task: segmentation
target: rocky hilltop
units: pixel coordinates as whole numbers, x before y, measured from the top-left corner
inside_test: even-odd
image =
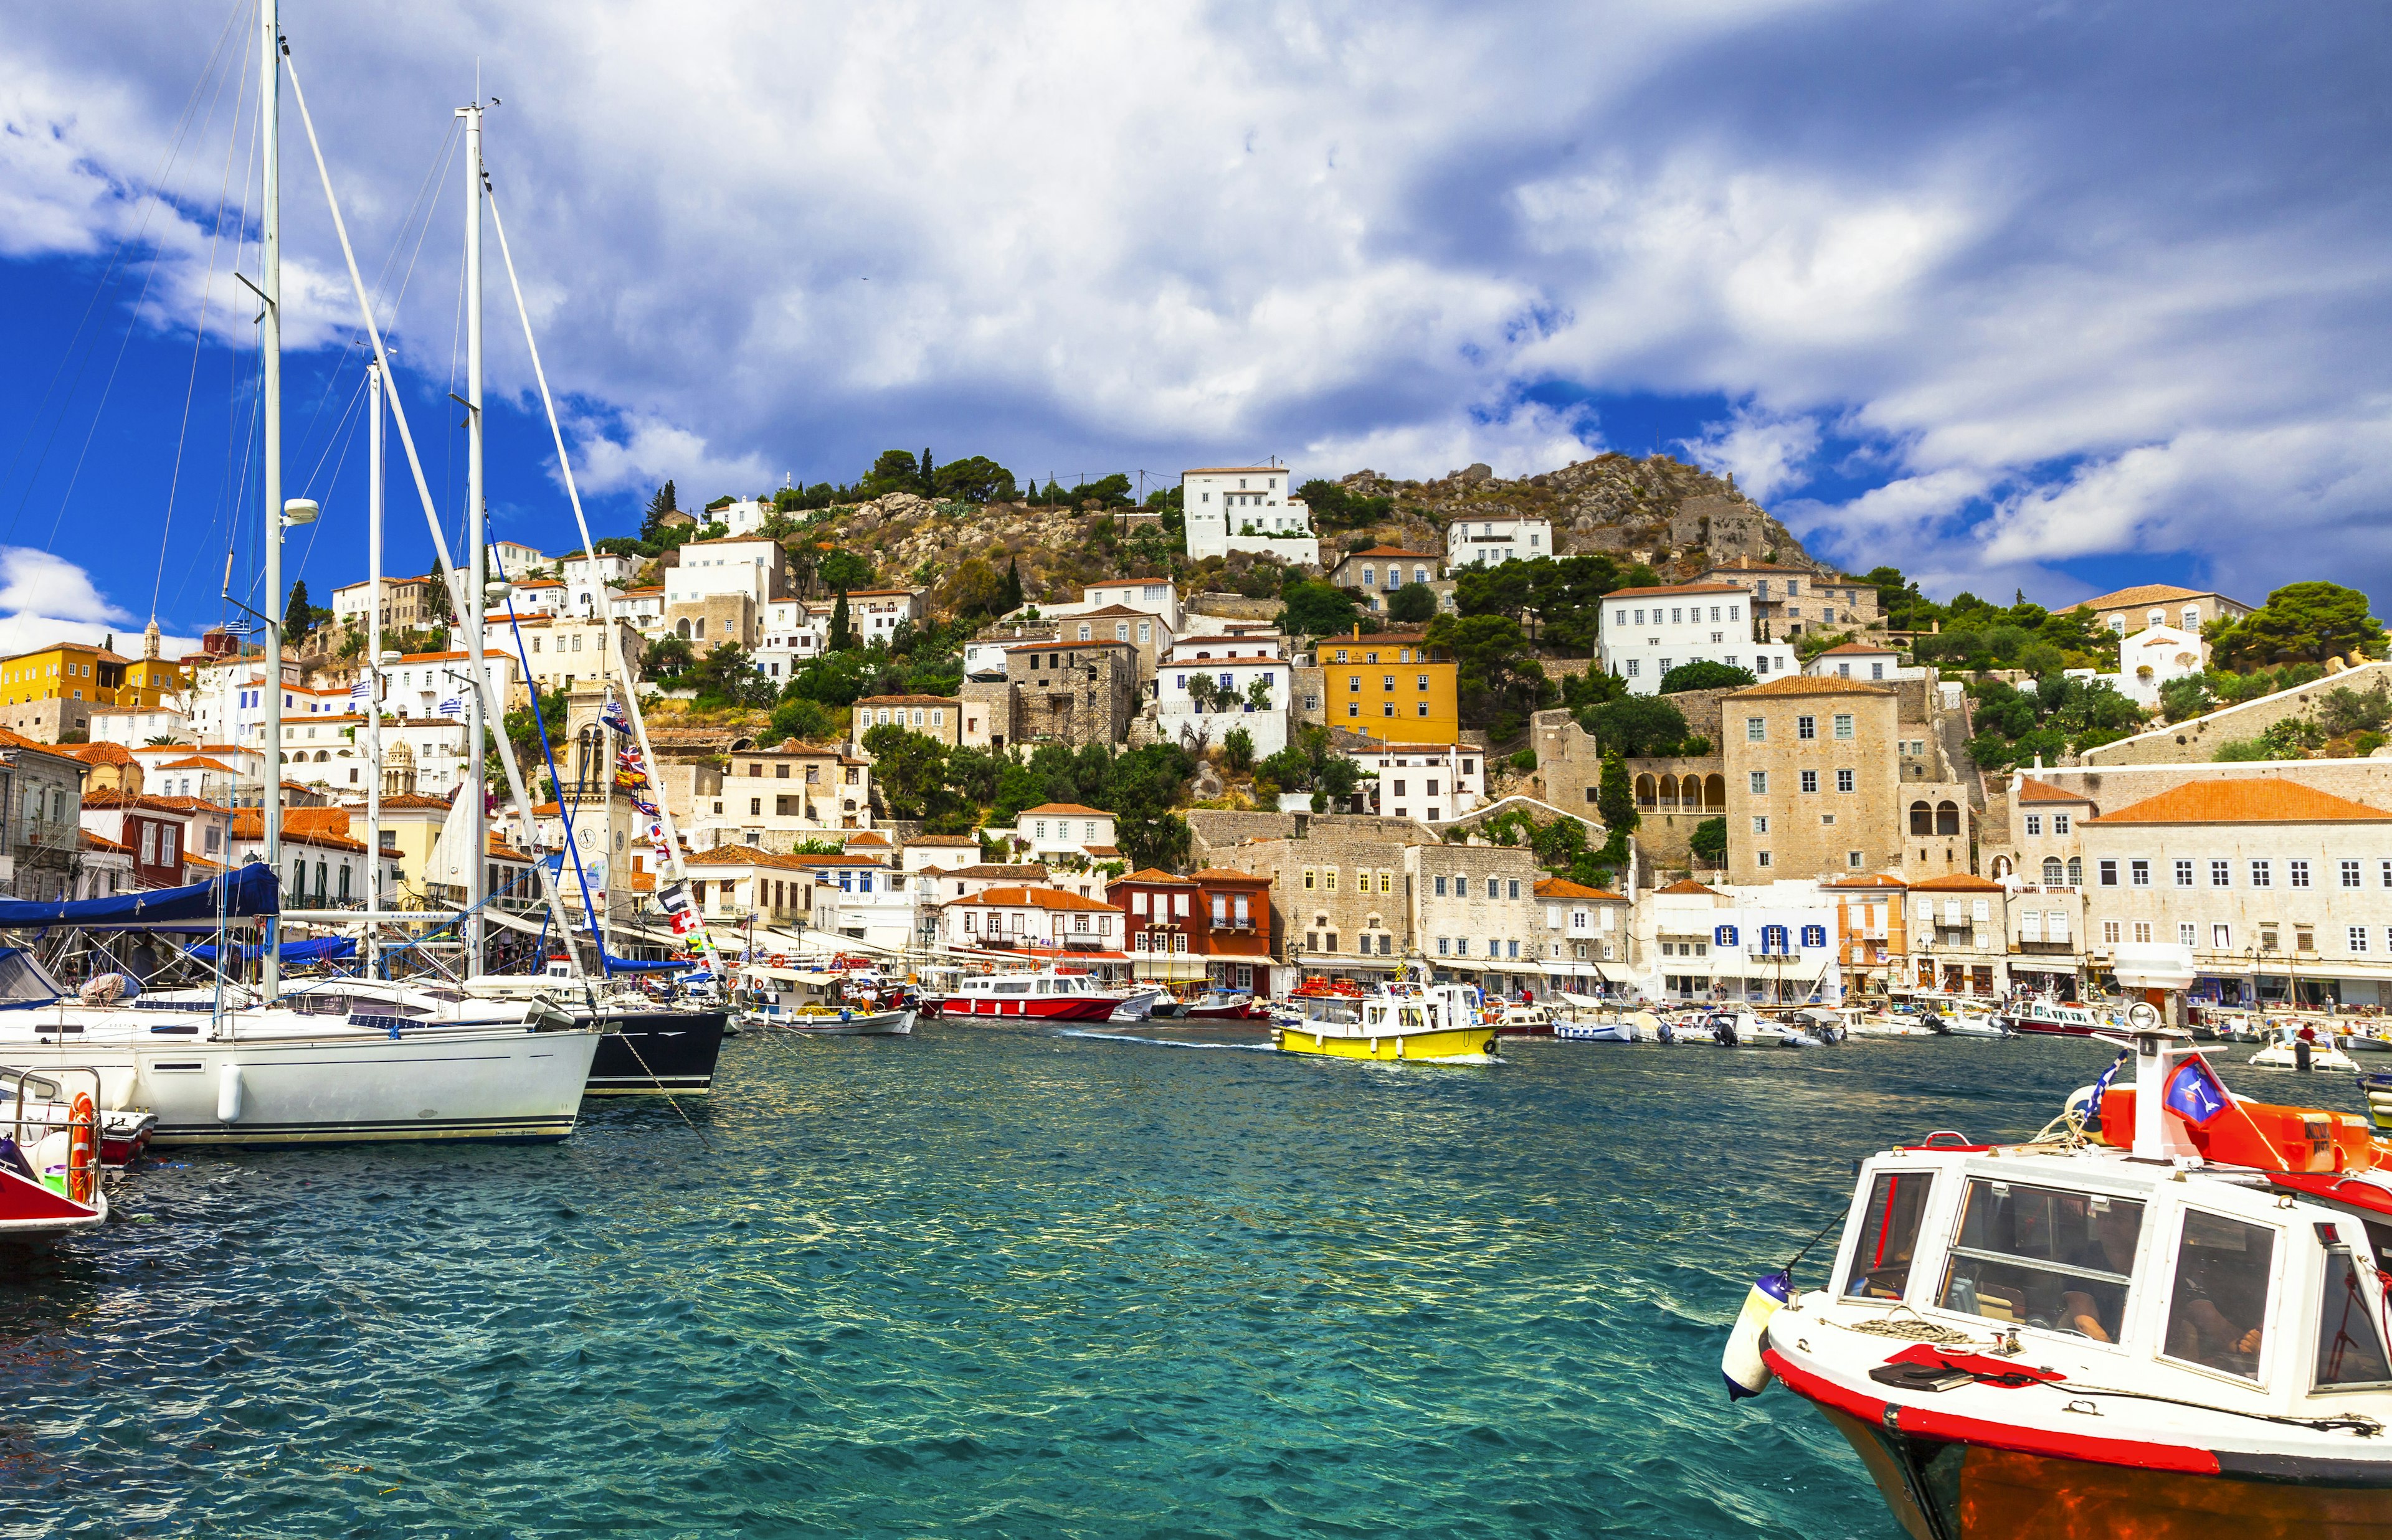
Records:
[[[1793,533],[1724,478],[1663,455],[1643,459],[1609,453],[1523,479],[1505,480],[1479,463],[1432,481],[1397,480],[1367,469],[1341,478],[1345,509],[1316,508],[1324,555],[1382,542],[1440,552],[1446,526],[1458,520],[1511,515],[1550,518],[1562,554],[1602,552],[1649,563],[1671,580],[1691,576],[1714,563],[1740,558],[1818,567]],[[815,538],[871,558],[886,580],[945,588],[963,580],[975,561],[1000,572],[1017,564],[1031,601],[1074,598],[1080,585],[1114,576],[1162,576],[1179,548],[1151,511],[1028,505],[942,503],[902,491],[859,505],[831,510],[809,529]]]

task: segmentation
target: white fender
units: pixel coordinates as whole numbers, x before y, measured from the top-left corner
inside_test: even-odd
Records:
[[[1760,1393],[1774,1378],[1762,1354],[1767,1325],[1775,1311],[1790,1298],[1791,1281],[1789,1274],[1784,1271],[1762,1276],[1752,1285],[1722,1353],[1722,1369],[1731,1402]]]
[[[228,1063],[220,1067],[216,1118],[223,1123],[238,1122],[241,1115],[244,1098],[244,1085],[241,1068],[237,1065]]]

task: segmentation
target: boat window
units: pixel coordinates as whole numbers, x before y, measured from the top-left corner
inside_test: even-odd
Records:
[[[1898,1299],[1904,1297],[1934,1173],[1926,1171],[1881,1172],[1872,1185],[1858,1243],[1843,1294],[1878,1299]]]
[[[2241,1378],[2257,1380],[2276,1232],[2270,1227],[2187,1209],[2183,1223],[2163,1350],[2167,1355]]]
[[[1013,981],[996,982],[993,987],[994,992],[1009,994],[1029,993],[1031,986],[1028,980]]]
[[[1952,1249],[1939,1301],[1943,1307],[1996,1321],[2077,1334],[2106,1343],[2118,1340],[2140,1235],[2144,1205],[2137,1200],[1979,1178],[1970,1180],[1959,1234]]]
[[[2315,1383],[2319,1389],[2382,1385],[2392,1380],[2392,1364],[2387,1358],[2372,1303],[2370,1281],[2346,1246],[2330,1245],[2327,1251],[2320,1316]],[[2336,1226],[2320,1224],[2320,1236],[2334,1236]]]
[[[23,949],[0,949],[0,1003],[18,1004],[56,1001],[65,992],[32,956]]]

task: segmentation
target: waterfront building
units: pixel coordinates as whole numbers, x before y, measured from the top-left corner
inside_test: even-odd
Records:
[[[1382,981],[1397,974],[1416,946],[1410,897],[1404,889],[1410,848],[1432,839],[1416,822],[1365,817],[1222,813],[1190,819],[1209,865],[1269,877],[1273,925],[1270,951],[1296,974],[1314,973]],[[1222,842],[1239,828],[1261,832],[1238,843]]]
[[[998,886],[961,899],[947,899],[942,904],[940,939],[947,948],[1039,955],[1043,953],[1090,954],[1089,961],[1127,962],[1121,949],[1124,923],[1122,913],[1104,900],[1047,888]]]
[[[1182,472],[1185,550],[1191,562],[1239,551],[1272,555],[1289,566],[1320,565],[1319,545],[1306,503],[1294,496],[1292,472],[1282,466],[1208,467]]]
[[[1840,877],[1821,885],[1822,895],[1838,907],[1839,963],[1847,992],[1857,994],[1884,994],[1908,952],[1906,884],[1898,876],[1879,873]]]
[[[1841,951],[1840,904],[1813,881],[1785,881],[1716,888],[1687,879],[1656,890],[1635,907],[1635,948],[1643,960],[1639,981],[1646,994],[1661,999],[1742,1003],[1840,1003],[1843,981],[1835,964]]]
[[[1795,656],[1790,644],[1758,641],[1745,589],[1734,584],[1705,583],[1617,589],[1600,601],[1600,666],[1625,682],[1632,693],[1655,694],[1670,670],[1688,663],[1709,661],[1746,669],[1763,683],[1796,671]]]
[[[909,875],[929,881],[928,894],[941,899],[968,898],[996,887],[1055,887],[1062,891],[1062,886],[1048,867],[1041,863],[982,862],[976,860],[961,860],[950,867],[930,866],[909,871]]]
[[[1898,964],[1892,977],[1913,990],[1990,998],[2008,991],[2010,985],[2010,893],[2002,883],[1963,873],[1910,883],[1906,895],[1910,909],[1906,938],[1910,951],[1906,966]]]
[[[1441,977],[1478,982],[1488,994],[1510,994],[1544,983],[1538,945],[1542,937],[1535,888],[1543,873],[1528,847],[1437,843],[1410,846],[1405,852],[1403,881],[1411,910],[1410,925],[1420,953]]]
[[[1450,569],[1489,566],[1511,561],[1530,561],[1557,555],[1551,521],[1541,518],[1491,515],[1456,520],[1446,528],[1446,563]]]
[[[1632,952],[1632,906],[1626,895],[1554,877],[1542,877],[1534,885],[1534,897],[1542,917],[1538,947],[1550,988],[1592,995],[1602,984],[1632,984],[1641,972]]]
[[[1108,883],[1105,897],[1123,912],[1137,978],[1162,981],[1204,981],[1226,989],[1253,990],[1268,984],[1271,923],[1268,878],[1232,869],[1205,868],[1183,878],[1148,867]]]
[[[733,929],[788,926],[801,918],[812,921],[815,876],[788,857],[745,845],[728,844],[686,852],[682,861],[692,902],[708,924]]]

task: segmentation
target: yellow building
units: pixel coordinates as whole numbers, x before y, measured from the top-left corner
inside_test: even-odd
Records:
[[[188,686],[177,666],[158,657],[158,630],[153,621],[145,638],[144,657],[132,660],[103,647],[79,642],[62,642],[0,660],[0,705],[12,705],[44,700],[72,700],[127,708],[156,708],[169,697],[180,701]]]
[[[1322,639],[1315,649],[1324,681],[1323,716],[1328,724],[1397,744],[1452,744],[1459,734],[1457,666],[1446,649],[1426,647],[1418,634],[1362,635],[1358,626],[1354,637]]]

